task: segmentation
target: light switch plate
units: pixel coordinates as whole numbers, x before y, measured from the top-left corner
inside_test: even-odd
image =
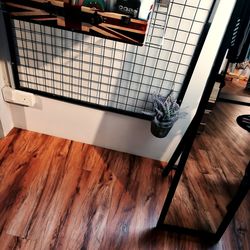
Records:
[[[2,88],[2,92],[4,100],[7,102],[8,102],[20,105],[32,107],[35,105],[35,95],[31,93],[26,92],[14,89],[13,89],[10,87],[6,86]]]

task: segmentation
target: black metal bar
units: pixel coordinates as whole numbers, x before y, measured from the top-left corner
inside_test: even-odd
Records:
[[[240,100],[236,100],[224,98],[219,96],[218,101],[231,103],[236,104],[247,106],[250,106],[250,103],[249,102],[245,102]]]
[[[250,188],[250,162],[249,162],[245,172],[245,174],[243,178],[236,194],[235,194],[233,199],[228,206],[228,210],[227,213],[223,219],[217,231],[215,236],[217,241],[221,238],[234,216],[240,206],[242,202],[246,196]]]
[[[201,98],[201,100],[197,109],[196,115],[194,116],[193,120],[188,128],[192,127],[192,131],[197,131],[199,125],[201,121],[208,102],[210,96],[221,64],[227,49],[230,42],[230,36],[231,36],[235,21],[236,21],[237,17],[238,10],[239,9],[235,8],[232,15],[231,19],[229,23],[225,34],[219,50],[215,60],[215,62],[210,73],[208,80]],[[174,164],[183,150],[182,148],[183,148],[187,141],[190,143],[191,141],[188,141],[190,138],[189,133],[189,129],[187,129],[187,130],[178,146],[177,147],[173,155],[170,160],[172,166]],[[195,133],[193,138],[192,138],[192,144],[194,140],[196,133]]]
[[[232,33],[235,23],[237,19],[237,15],[242,4],[244,4],[244,0],[237,2],[232,14],[224,36],[216,57],[214,64],[211,71],[205,88],[195,116],[184,136],[186,138],[182,143],[183,151],[173,179],[173,181],[170,187],[159,218],[157,225],[157,227],[166,229],[172,227],[164,222],[171,204],[177,187],[182,173],[183,173],[187,159],[196,135],[196,132],[203,116],[205,109],[213,88],[216,78],[225,54],[228,47],[230,43],[230,37]],[[245,195],[245,190],[237,194],[240,196],[236,198],[236,202],[233,202],[231,209],[223,221],[218,230],[214,235],[214,240],[218,241],[223,234],[226,228],[244,197]],[[186,228],[175,226],[178,232],[186,232]],[[192,229],[193,233],[196,231],[199,236],[200,230]],[[178,148],[176,155],[181,152],[181,148]]]
[[[166,198],[157,224],[157,226],[161,226],[163,224],[171,204],[180,179],[185,167],[186,162],[188,158],[190,150],[191,150],[194,139],[196,133],[195,126],[198,126],[196,120],[198,120],[194,118],[192,122],[188,128],[186,133],[185,134],[186,141],[183,141],[183,146],[181,155],[180,160],[177,166],[176,167],[176,171],[172,182],[170,187]],[[172,164],[170,167],[174,168],[173,167]],[[169,167],[167,167],[163,170],[167,169]],[[178,152],[177,149],[176,152]]]
[[[173,170],[177,170],[175,169],[179,167],[177,166],[176,168],[176,162],[181,155],[183,153],[186,141],[188,141],[188,137],[190,136],[190,132],[189,131],[191,126],[192,126],[190,123],[189,127],[182,138],[180,142],[177,146],[167,165],[163,170],[162,175],[166,177],[172,169]]]

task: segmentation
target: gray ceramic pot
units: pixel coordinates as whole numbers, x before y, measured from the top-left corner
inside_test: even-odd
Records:
[[[171,129],[173,125],[174,124],[169,124],[169,126],[163,126],[160,122],[155,119],[151,122],[151,132],[155,137],[162,138],[166,137],[169,132]]]

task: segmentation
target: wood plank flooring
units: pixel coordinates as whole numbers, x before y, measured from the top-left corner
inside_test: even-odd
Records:
[[[221,93],[226,94],[241,96],[250,97],[250,95],[249,91],[246,90],[247,82],[247,80],[242,80],[234,78],[231,80],[229,80],[225,79],[225,86],[222,88]]]
[[[153,227],[156,223],[167,188],[168,183],[161,178],[161,163],[151,160],[66,140],[31,132],[14,129],[10,135],[0,141],[0,230],[1,234],[0,241],[0,249],[105,249],[129,249],[140,246],[139,235]]]
[[[238,188],[243,176],[246,167],[250,159],[250,137],[249,133],[238,126],[236,120],[238,115],[250,113],[250,107],[226,103],[217,103],[214,112],[211,113],[205,130],[201,135],[197,135],[190,154],[179,186],[165,222],[171,224],[189,228],[215,232],[226,213],[226,208],[232,199]],[[242,224],[239,230],[237,228],[235,238],[239,235],[243,236],[246,249],[250,249],[250,244],[246,234],[250,232],[250,198],[242,205],[241,212],[245,215],[245,220],[241,219]]]
[[[157,161],[54,137],[18,129],[14,129],[8,136],[0,140],[0,250],[13,249],[37,250],[44,249],[87,249],[94,250],[133,249],[208,249],[203,243],[185,236],[176,235],[154,229],[172,178],[171,175],[164,179],[161,175],[162,164]],[[248,198],[241,208],[240,212],[230,226],[220,243],[216,245],[213,249],[249,249],[249,243],[246,235],[250,232],[246,225],[250,220]],[[188,195],[183,201],[187,202],[192,197],[183,190],[179,197]],[[178,209],[183,219],[186,214],[182,204]],[[199,207],[201,201],[197,200],[196,206]],[[174,221],[177,215],[172,214]],[[192,181],[186,185],[193,185]]]
[[[225,81],[225,85],[221,90],[220,95],[219,97],[223,99],[235,101],[239,101],[243,103],[250,104],[250,91],[248,90],[246,90],[247,81],[245,81],[233,78],[231,81],[227,80]]]

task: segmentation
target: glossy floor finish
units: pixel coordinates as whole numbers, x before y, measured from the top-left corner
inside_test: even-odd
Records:
[[[231,81],[227,80],[225,81],[225,85],[221,90],[220,94],[220,98],[227,100],[236,101],[238,101],[249,105],[250,103],[250,90],[248,90],[246,89],[247,83],[247,81],[245,81],[233,78]]]
[[[156,224],[169,186],[172,179],[171,175],[163,180],[161,173],[162,164],[156,161],[54,137],[22,130],[14,129],[8,136],[0,140],[0,250],[11,249],[70,249],[74,250],[81,249],[99,250],[128,249],[132,250],[143,249],[208,249],[203,243],[190,238],[156,230],[153,228]],[[249,221],[249,213],[247,205],[248,199],[244,203],[239,212],[222,239],[213,249],[248,249],[243,246],[249,247],[246,241],[250,231],[245,225]]]
[[[226,94],[241,96],[244,96],[250,98],[250,92],[246,90],[247,82],[247,80],[242,80],[234,78],[231,80],[229,80],[225,79],[225,86],[222,88],[221,93]]]
[[[31,132],[14,129],[10,135],[0,142],[1,162],[0,175],[1,184],[0,189],[0,249],[120,249],[127,249],[138,248],[145,243],[140,237],[155,225],[167,187],[167,182],[162,180],[161,176],[160,163],[155,161],[70,141]]]
[[[165,221],[169,224],[195,229],[203,230],[215,233],[223,219],[227,211],[227,207],[233,198],[239,186],[250,158],[250,134],[237,124],[236,119],[239,115],[250,113],[250,107],[240,105],[218,102],[207,123],[205,130],[201,135],[197,135],[187,162],[185,168],[185,170],[178,187],[171,207],[168,215]],[[250,249],[250,241],[248,237],[250,234],[250,200],[248,194],[248,202],[246,199],[237,217],[240,222],[236,221],[233,227],[235,234],[230,237],[234,245],[234,249]],[[241,243],[236,241],[239,239],[243,240],[245,248],[241,248]]]

